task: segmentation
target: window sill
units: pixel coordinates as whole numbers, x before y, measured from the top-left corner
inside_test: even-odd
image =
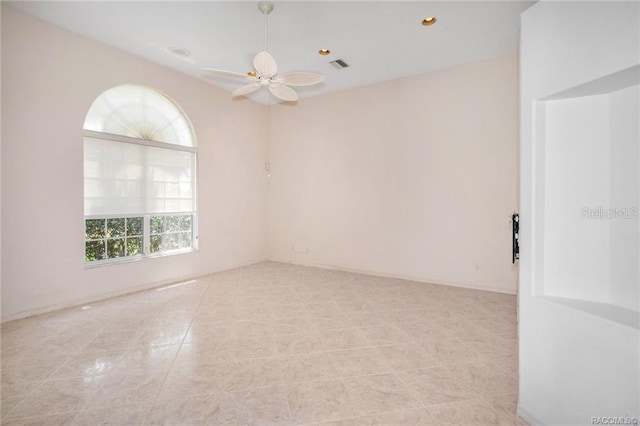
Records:
[[[135,256],[108,260],[96,261],[88,263],[84,263],[84,269],[92,269],[104,267],[114,265],[118,265],[132,263],[141,261],[145,260],[161,258],[192,253],[198,252],[198,250],[194,248],[190,248],[188,249],[176,250],[174,251],[148,255],[144,256]]]

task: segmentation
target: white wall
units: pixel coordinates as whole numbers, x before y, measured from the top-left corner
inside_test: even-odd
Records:
[[[639,260],[640,250],[640,146],[640,86],[635,86],[630,88],[614,92],[610,95],[611,145],[611,163],[616,166],[611,168],[611,208],[628,209],[623,216],[617,217],[610,221],[611,247],[610,259],[611,269],[609,296],[610,303],[640,312],[640,264]]]
[[[0,130],[0,243],[2,240],[2,133]],[[2,244],[0,244],[0,320],[2,317],[2,250]],[[2,55],[0,51],[0,101],[2,98],[2,81],[1,77],[2,69]],[[2,24],[2,2],[0,2],[0,46],[2,46],[2,33],[1,28]],[[0,102],[0,129],[2,129],[2,102]]]
[[[274,260],[323,266],[515,293],[518,270],[511,265],[511,233],[510,216],[518,205],[517,131],[518,127],[517,55],[506,55],[443,70],[308,99],[294,107],[278,105],[271,109],[271,178],[269,192],[269,257]]]
[[[637,65],[640,61],[640,4],[636,2],[553,2],[541,1],[522,14],[520,59],[521,81],[521,253],[519,302],[520,370],[518,411],[526,419],[537,424],[590,424],[592,416],[640,416],[640,345],[639,330],[631,325],[609,320],[586,309],[579,309],[543,297],[536,289],[544,287],[544,262],[540,260],[544,253],[542,246],[544,230],[542,221],[545,216],[544,194],[539,189],[545,187],[544,160],[541,156],[539,128],[535,126],[534,101]]]
[[[266,177],[264,173],[266,118],[266,107],[250,101],[232,101],[228,93],[201,82],[61,29],[3,5],[2,16],[2,140],[2,317],[8,319],[158,283],[196,276],[261,260],[266,257],[265,230]],[[182,107],[193,124],[199,145],[198,193],[199,229],[199,252],[89,269],[84,269],[83,246],[83,157],[82,127],[86,112],[95,98],[105,90],[121,83],[144,84],[166,93]]]
[[[604,94],[557,99],[545,102],[544,161],[545,186],[544,239],[544,282],[540,294],[611,304],[636,311],[640,310],[638,263],[639,240],[638,229],[638,189],[640,185],[638,155],[640,102],[638,85]]]
[[[544,224],[545,228],[544,251],[544,294],[588,300],[608,301],[609,295],[611,239],[609,221],[581,217],[599,208],[609,209],[611,188],[610,145],[609,140],[610,128],[609,95],[598,95],[556,100],[546,102],[545,155],[545,209]]]

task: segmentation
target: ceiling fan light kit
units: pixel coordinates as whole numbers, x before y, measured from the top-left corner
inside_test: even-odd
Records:
[[[277,98],[285,101],[294,102],[298,100],[298,94],[289,86],[308,86],[320,83],[326,78],[323,75],[309,72],[290,72],[277,75],[277,65],[275,60],[267,51],[268,15],[273,11],[274,7],[273,2],[269,1],[260,1],[257,8],[264,14],[264,50],[255,55],[253,61],[254,71],[251,71],[246,74],[210,68],[203,68],[203,70],[218,76],[237,78],[251,81],[251,83],[241,87],[232,92],[232,97],[245,96],[256,91],[262,87],[268,87],[271,94]]]

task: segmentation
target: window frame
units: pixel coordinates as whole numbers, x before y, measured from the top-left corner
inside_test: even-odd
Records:
[[[166,142],[162,142],[91,130],[83,129],[83,147],[86,138],[90,138],[109,141],[132,144],[148,147],[158,148],[190,153],[193,154],[193,211],[189,212],[138,213],[124,214],[115,214],[83,215],[83,260],[84,268],[88,269],[110,265],[133,262],[144,260],[197,252],[199,251],[198,214],[198,189],[197,180],[199,156],[194,132],[188,117],[180,107],[163,93],[154,89],[150,89],[163,96],[180,111],[190,128],[193,146],[183,145]],[[86,239],[86,221],[93,219],[104,219],[125,218],[130,217],[143,217],[143,223],[142,236],[143,244],[142,254],[90,261],[86,261],[86,242],[94,239]],[[191,216],[191,246],[187,248],[155,252],[150,251],[151,231],[150,227],[151,217],[158,216]],[[104,240],[108,240],[106,234]]]
[[[143,240],[143,253],[131,256],[125,256],[108,259],[97,260],[88,262],[84,260],[84,268],[90,268],[99,267],[114,264],[134,262],[142,260],[198,252],[198,225],[197,212],[191,213],[166,213],[158,214],[154,213],[144,214],[133,214],[121,215],[117,214],[111,215],[94,215],[84,216],[85,225],[87,220],[97,219],[104,220],[108,219],[127,218],[142,217],[143,221],[143,230],[141,236]],[[150,229],[150,218],[157,216],[191,216],[191,223],[192,243],[191,247],[158,252],[151,252],[149,247],[151,234]],[[93,241],[97,239],[85,239],[83,241],[83,253],[87,254],[85,245],[87,241]],[[104,240],[109,239],[105,236]]]

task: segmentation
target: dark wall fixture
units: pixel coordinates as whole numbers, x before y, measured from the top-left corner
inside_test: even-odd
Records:
[[[519,246],[519,214],[514,212],[512,216],[512,221],[511,219],[512,227],[512,263],[515,264],[516,260],[520,259]]]

